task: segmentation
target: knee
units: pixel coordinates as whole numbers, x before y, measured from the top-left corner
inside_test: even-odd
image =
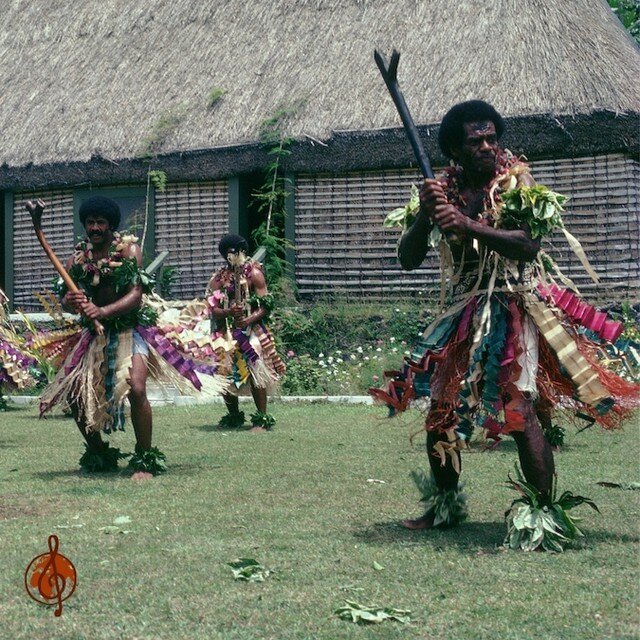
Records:
[[[146,382],[143,380],[138,380],[132,379],[130,382],[130,390],[129,395],[130,401],[135,402],[142,402],[146,400]]]

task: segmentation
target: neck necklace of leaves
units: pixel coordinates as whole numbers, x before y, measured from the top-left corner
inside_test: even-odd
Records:
[[[149,276],[138,267],[137,260],[133,257],[124,257],[124,251],[129,245],[135,243],[139,240],[131,234],[123,235],[117,232],[113,232],[113,239],[109,246],[107,256],[98,260],[94,259],[92,243],[86,238],[77,244],[73,256],[73,262],[70,272],[71,277],[80,285],[87,289],[96,287],[108,279],[114,286],[117,293],[128,286],[141,284],[146,292],[153,284]]]
[[[464,173],[464,169],[458,164],[444,168],[443,175],[440,180],[443,185],[443,190],[449,203],[459,209],[463,209],[467,204],[461,194],[465,186]],[[483,188],[483,213],[479,214],[479,218],[485,218],[492,207],[490,193],[493,186],[497,179],[506,174],[516,165],[527,166],[519,157],[515,156],[508,150],[499,150],[496,160],[496,167],[494,176]],[[494,199],[500,196],[497,192],[493,194]]]

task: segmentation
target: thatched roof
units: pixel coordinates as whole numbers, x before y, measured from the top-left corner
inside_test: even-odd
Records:
[[[640,53],[603,0],[459,0],[266,0],[258,3],[241,0],[150,0],[146,2],[120,0],[15,0],[2,8],[3,28],[0,37],[0,132],[0,183],[10,181],[17,167],[101,160],[104,171],[148,150],[173,154],[215,149],[226,155],[231,147],[256,143],[263,121],[288,108],[287,133],[308,143],[319,154],[334,132],[378,132],[401,124],[372,59],[374,46],[388,52],[394,47],[402,52],[399,77],[416,122],[424,125],[438,122],[452,103],[474,97],[487,99],[509,118],[544,117],[546,122],[586,122],[595,111],[635,131],[640,105],[636,82],[640,74]],[[206,105],[211,92],[217,88],[225,92],[213,106]],[[590,131],[591,138],[602,137],[601,131]]]

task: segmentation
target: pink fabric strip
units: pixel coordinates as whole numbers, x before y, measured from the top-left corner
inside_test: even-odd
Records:
[[[548,287],[540,283],[537,288],[542,297],[551,300],[555,306],[563,311],[573,320],[582,326],[596,333],[604,340],[614,343],[620,336],[624,329],[623,323],[608,319],[606,313],[598,310],[582,300],[570,290],[561,288],[554,284]]]

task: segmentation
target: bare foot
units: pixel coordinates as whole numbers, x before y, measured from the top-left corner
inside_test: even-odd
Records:
[[[256,426],[255,426],[251,428],[250,431],[256,433],[266,433],[267,431],[264,427]]]
[[[140,481],[152,479],[154,477],[153,474],[146,472],[142,471],[138,471],[133,474],[132,473],[131,479],[133,480]]]
[[[434,515],[432,513],[428,513],[420,518],[416,519],[409,519],[401,521],[400,524],[404,527],[411,530],[417,530],[428,529],[433,528],[434,519]]]

